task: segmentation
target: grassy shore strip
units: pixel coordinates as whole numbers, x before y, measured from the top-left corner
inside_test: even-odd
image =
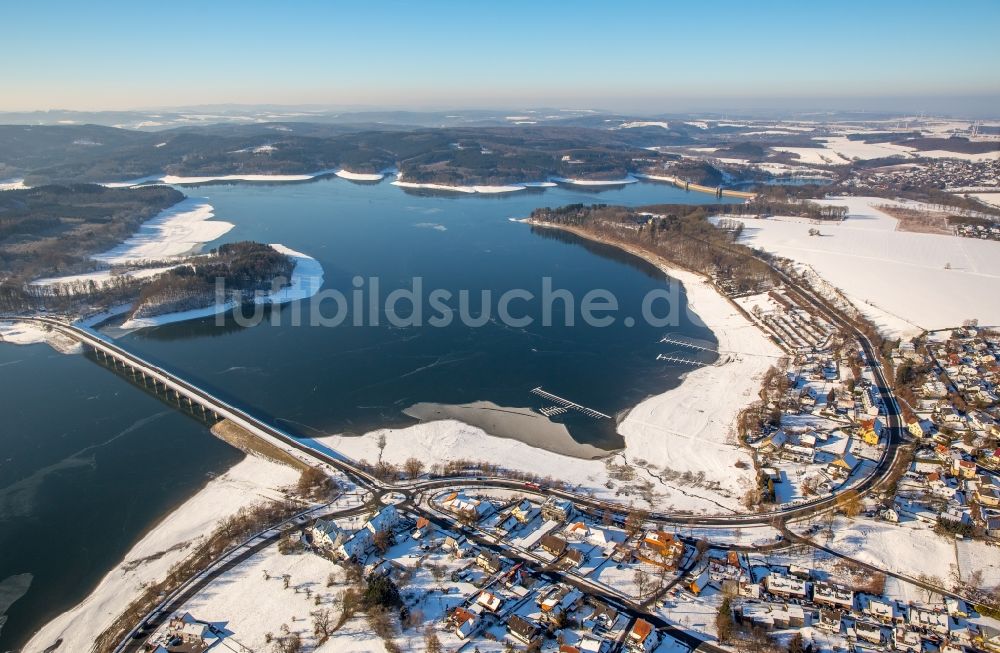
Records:
[[[311,468],[310,466],[277,446],[256,436],[242,427],[227,419],[223,419],[215,424],[210,429],[213,434],[236,448],[248,454],[258,456],[280,464],[289,466],[301,472]]]

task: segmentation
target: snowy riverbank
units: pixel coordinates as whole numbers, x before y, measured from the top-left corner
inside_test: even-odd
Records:
[[[295,264],[289,284],[273,292],[255,297],[255,303],[276,305],[309,298],[316,294],[322,286],[324,279],[324,272],[320,263],[312,257],[279,244],[270,244],[272,248],[292,258]],[[120,327],[126,329],[136,329],[195,319],[200,319],[229,311],[237,306],[233,301],[222,304],[213,303],[212,305],[192,310],[126,320]]]

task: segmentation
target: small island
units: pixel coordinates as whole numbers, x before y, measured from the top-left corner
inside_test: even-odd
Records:
[[[295,260],[269,245],[248,241],[223,244],[205,255],[190,258],[187,262],[158,275],[142,288],[129,315],[130,320],[201,309],[216,304],[253,302],[257,294],[274,292],[289,282],[295,268]],[[219,296],[220,288],[224,293]]]

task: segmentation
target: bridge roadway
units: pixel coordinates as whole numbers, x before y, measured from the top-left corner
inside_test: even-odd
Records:
[[[447,477],[418,481],[390,483],[379,479],[346,457],[332,455],[303,443],[291,434],[225,401],[170,372],[122,348],[96,332],[47,317],[16,317],[11,319],[26,320],[46,325],[76,340],[105,356],[109,356],[180,396],[200,405],[220,417],[227,418],[260,437],[275,440],[314,461],[329,465],[344,473],[361,486],[374,491],[401,490],[417,491],[427,489],[469,487],[497,487],[531,492],[532,486],[522,481],[499,477],[467,476]],[[776,518],[793,519],[802,518],[833,507],[838,499],[835,493],[774,511],[725,515],[694,515],[689,513],[650,511],[649,519],[656,521],[683,525],[713,527],[767,525]],[[858,332],[859,338],[872,364],[886,408],[889,436],[889,441],[873,473],[853,486],[861,495],[877,487],[888,473],[898,450],[902,431],[898,408],[869,342]],[[544,494],[562,497],[593,510],[621,513],[625,508],[622,504],[593,498],[587,495],[555,488],[545,488]]]
[[[316,461],[327,464],[346,474],[361,486],[373,490],[386,489],[386,485],[347,459],[333,456],[302,443],[289,433],[252,415],[248,412],[229,403],[170,372],[122,348],[94,331],[68,324],[52,318],[35,317],[12,319],[28,320],[46,325],[75,340],[104,356],[108,356],[161,385],[165,389],[196,403],[221,418],[226,418],[264,439],[273,438]]]

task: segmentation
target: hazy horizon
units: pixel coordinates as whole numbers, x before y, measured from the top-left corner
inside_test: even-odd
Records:
[[[18,26],[0,42],[0,54],[19,65],[7,67],[0,112],[24,112],[40,110],[143,111],[201,105],[251,105],[353,107],[357,110],[510,109],[522,107],[588,108],[640,114],[700,111],[852,111],[927,112],[984,117],[1000,105],[1000,48],[994,35],[1000,22],[1000,4],[977,1],[948,5],[921,1],[901,8],[856,2],[809,6],[759,7],[732,2],[719,3],[708,17],[694,7],[641,2],[613,10],[594,2],[577,3],[569,10],[514,2],[501,8],[439,2],[417,5],[389,1],[374,6],[312,5],[294,7],[248,3],[174,3],[170,11],[112,1],[78,5],[55,1],[7,7],[7,25]]]
[[[563,111],[567,116],[592,112],[599,114],[618,114],[645,117],[676,115],[689,116],[695,115],[758,118],[803,118],[871,113],[874,120],[884,116],[940,116],[967,119],[1000,119],[1000,94],[975,96],[925,96],[907,97],[885,96],[857,97],[663,98],[653,98],[637,101],[626,98],[605,98],[599,102],[530,103],[504,104],[382,104],[287,104],[272,102],[250,103],[215,103],[149,106],[80,108],[67,106],[19,109],[0,109],[0,116],[28,116],[39,114],[188,113],[213,112],[239,114],[275,112],[325,115],[395,113],[432,114],[466,112],[482,114],[493,112],[500,114],[521,111]]]

